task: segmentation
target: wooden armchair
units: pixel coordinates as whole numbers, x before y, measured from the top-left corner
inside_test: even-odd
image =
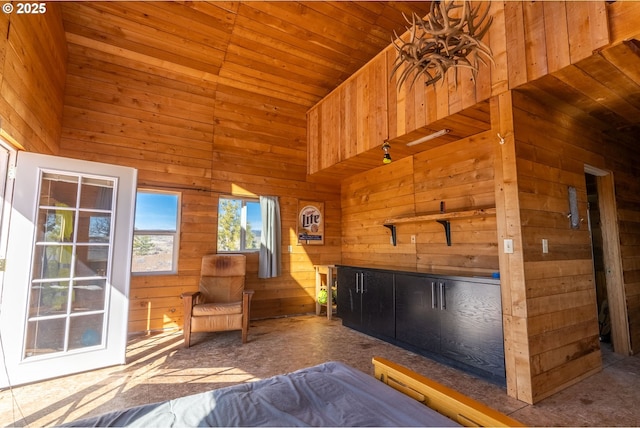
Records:
[[[204,256],[202,260],[201,275],[198,292],[182,293],[184,304],[184,347],[190,347],[191,333],[236,330],[242,330],[242,343],[246,343],[250,316],[250,305],[254,290],[245,290],[246,260],[245,255],[233,254],[223,255],[213,254]]]

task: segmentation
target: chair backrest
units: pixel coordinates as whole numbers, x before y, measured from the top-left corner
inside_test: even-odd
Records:
[[[201,275],[199,290],[202,294],[206,302],[233,302],[242,301],[242,294],[244,289],[246,272],[246,256],[239,254],[228,254],[224,255],[214,254],[206,255],[202,258]]]

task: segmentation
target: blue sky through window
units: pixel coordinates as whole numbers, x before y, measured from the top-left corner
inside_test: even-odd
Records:
[[[177,226],[178,200],[178,196],[174,194],[154,193],[150,193],[138,192],[136,198],[135,223],[135,230],[152,230],[175,231]]]
[[[248,203],[247,206],[247,220],[250,225],[252,230],[258,231],[262,231],[262,223],[261,218],[260,207],[259,203]]]

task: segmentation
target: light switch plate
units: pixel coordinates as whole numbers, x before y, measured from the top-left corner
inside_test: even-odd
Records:
[[[549,252],[548,245],[548,240],[543,238],[542,241],[542,251],[545,255],[546,254]]]
[[[504,253],[508,254],[512,254],[514,252],[513,241],[512,239],[505,239],[504,242]]]

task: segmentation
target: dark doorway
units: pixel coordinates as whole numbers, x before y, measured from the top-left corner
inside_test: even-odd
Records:
[[[607,297],[607,289],[606,272],[604,258],[604,249],[603,236],[599,206],[598,193],[597,176],[585,173],[588,203],[588,223],[591,237],[592,247],[592,256],[594,271],[594,279],[596,292],[600,341],[604,344],[611,344],[611,321]]]

